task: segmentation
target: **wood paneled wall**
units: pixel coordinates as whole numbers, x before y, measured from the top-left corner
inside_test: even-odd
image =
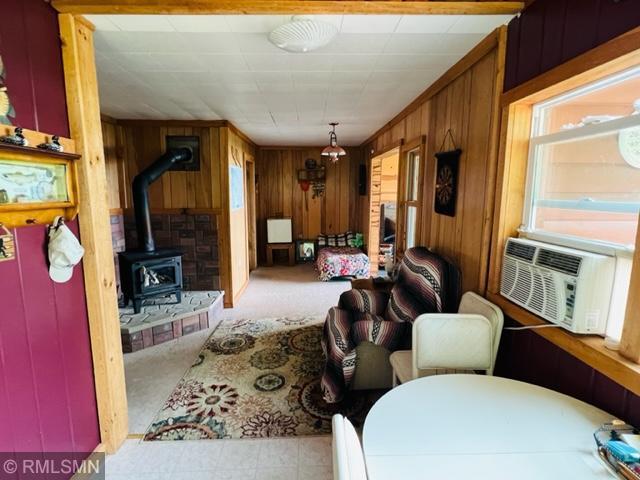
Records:
[[[165,139],[167,135],[195,135],[200,137],[200,171],[168,171],[148,188],[151,209],[178,209],[219,210],[222,206],[220,148],[220,127],[214,126],[181,124],[173,123],[124,121],[115,126],[103,121],[103,136],[105,140],[105,150],[113,153],[107,156],[108,174],[116,175],[117,167],[109,168],[110,160],[120,161],[123,169],[119,176],[120,180],[118,188],[110,183],[110,199],[120,198],[120,208],[127,209],[133,207],[131,199],[131,185],[134,177],[166,151],[166,143]],[[112,144],[113,136],[117,139],[115,148]],[[115,207],[110,203],[111,209]]]
[[[422,164],[422,207],[418,245],[426,246],[450,258],[461,267],[463,280],[463,289],[484,293],[486,287],[491,228],[492,224],[499,124],[497,113],[498,98],[501,92],[502,65],[501,56],[504,49],[504,31],[497,30],[467,56],[460,65],[452,67],[437,83],[438,89],[429,91],[428,96],[413,104],[398,118],[373,137],[366,149],[370,156],[377,155],[402,143],[408,143],[425,134],[427,139],[427,154]],[[454,148],[450,140],[444,141],[449,129],[462,153],[459,168],[457,208],[455,218],[437,214],[432,210],[436,170],[435,154],[441,147],[445,150]]]
[[[260,262],[265,262],[266,236],[266,219],[275,216],[292,217],[294,239],[314,239],[321,233],[331,234],[344,232],[350,230],[362,232],[367,222],[363,223],[364,212],[368,207],[368,196],[359,196],[358,191],[358,170],[362,157],[360,148],[346,148],[347,155],[334,164],[321,157],[322,147],[312,147],[306,148],[292,147],[270,148],[258,149],[256,170],[257,176],[257,234],[258,256]],[[326,190],[324,196],[313,199],[312,191],[303,192],[298,183],[297,176],[298,169],[304,169],[305,160],[311,158],[326,167]]]
[[[125,188],[124,184],[121,185],[126,174],[126,170],[122,153],[122,148],[119,148],[122,142],[123,128],[111,119],[102,118],[102,131],[108,192],[107,192],[109,209],[114,210],[121,209],[123,205],[130,203],[130,188]]]
[[[226,283],[225,291],[230,298],[225,299],[226,303],[232,302],[239,297],[246,287],[249,279],[249,235],[247,198],[246,177],[246,162],[251,161],[255,158],[256,149],[255,145],[233,128],[224,127],[222,131],[224,182],[225,207],[223,209],[223,219],[228,225],[228,241],[225,246],[226,250],[221,250],[222,271],[227,271],[222,280],[225,286],[225,277],[230,278]],[[244,184],[244,199],[242,208],[231,210],[229,180],[229,170],[230,166],[237,166],[242,168]],[[228,252],[228,261],[226,257],[225,252]]]

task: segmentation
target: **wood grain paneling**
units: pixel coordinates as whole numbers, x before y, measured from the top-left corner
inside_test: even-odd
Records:
[[[487,260],[490,249],[497,153],[499,118],[496,112],[501,91],[505,34],[502,28],[491,34],[458,64],[443,76],[449,82],[437,81],[438,89],[432,88],[419,97],[421,101],[404,110],[393,123],[387,125],[373,138],[367,148],[376,152],[403,141],[411,141],[424,134],[427,139],[427,154],[422,167],[422,205],[417,244],[429,247],[450,258],[462,269],[463,289],[484,293],[487,280]],[[433,186],[435,182],[436,164],[434,155],[441,147],[445,150],[455,148],[446,134],[450,129],[456,144],[462,151],[459,168],[457,210],[454,218],[437,214],[433,211]]]
[[[112,148],[111,141],[111,129],[117,140],[114,158],[121,156],[122,171],[119,176],[120,180],[117,194],[116,185],[110,184],[110,198],[120,198],[120,207],[124,209],[132,208],[131,195],[131,185],[134,177],[166,151],[166,135],[192,135],[200,137],[200,171],[168,171],[149,187],[150,206],[154,209],[188,209],[213,210],[222,208],[222,199],[220,185],[221,175],[219,127],[184,124],[149,122],[123,122],[114,127],[103,121],[103,132],[106,131],[105,151],[110,152]],[[107,160],[112,156],[107,154]],[[110,170],[108,161],[108,175]]]
[[[109,454],[115,452],[125,439],[128,429],[126,392],[118,315],[118,309],[109,212],[106,195],[107,183],[103,147],[92,29],[80,19],[65,13],[59,19],[68,108],[70,132],[82,157],[77,164],[80,210],[80,233],[85,252],[83,259],[87,304],[101,440]]]
[[[266,219],[275,216],[292,217],[294,239],[314,239],[321,233],[340,233],[348,230],[363,231],[362,210],[368,206],[363,200],[368,197],[358,195],[358,169],[362,157],[360,148],[346,148],[347,155],[334,164],[323,159],[320,154],[322,147],[296,148],[259,148],[256,165],[257,183],[257,238],[259,263],[264,263],[266,250]],[[298,184],[297,173],[299,169],[304,169],[304,163],[307,158],[312,158],[326,167],[326,191],[323,196],[314,199],[311,191],[303,192]]]
[[[224,203],[222,217],[224,223],[228,225],[227,230],[228,234],[227,241],[223,241],[225,250],[221,250],[221,275],[226,294],[225,303],[232,304],[243,292],[249,282],[249,257],[247,217],[248,213],[247,205],[248,201],[245,171],[246,167],[245,162],[254,160],[256,150],[255,145],[234,129],[229,127],[222,127],[221,135],[223,174],[223,187]],[[229,169],[232,165],[242,168],[244,183],[244,200],[242,208],[231,210],[230,196]]]
[[[429,0],[406,1],[374,0],[370,1],[356,0],[280,0],[276,1],[254,0],[238,0],[231,2],[223,0],[165,0],[161,2],[150,2],[146,0],[54,0],[53,6],[61,12],[81,14],[231,14],[351,14],[359,13],[366,14],[511,14],[519,12],[524,6],[524,2],[497,0],[462,1],[458,0],[437,1]]]

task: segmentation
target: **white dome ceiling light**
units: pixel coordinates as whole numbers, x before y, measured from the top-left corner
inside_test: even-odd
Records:
[[[278,27],[269,33],[268,37],[271,43],[280,48],[286,51],[296,53],[303,53],[315,50],[326,45],[334,38],[338,31],[337,27],[330,23],[299,16],[293,16],[291,21]]]

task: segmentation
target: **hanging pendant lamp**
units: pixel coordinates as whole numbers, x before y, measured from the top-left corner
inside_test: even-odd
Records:
[[[346,151],[338,145],[337,140],[337,136],[335,132],[335,128],[338,124],[337,122],[333,122],[329,124],[333,127],[329,134],[329,145],[322,150],[321,155],[324,156],[328,156],[333,163],[337,162],[340,156],[346,156]]]

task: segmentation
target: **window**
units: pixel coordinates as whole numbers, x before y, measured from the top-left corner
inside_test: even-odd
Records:
[[[634,250],[640,207],[640,67],[635,67],[534,105],[532,122],[523,226],[525,236],[539,240],[577,248],[616,255],[616,269],[611,306],[606,334],[614,340],[620,340],[626,305],[632,261],[629,252]]]
[[[552,242],[589,249],[605,246],[617,250],[631,250],[635,242],[640,206],[640,68],[634,68],[580,88],[534,106],[527,187],[527,199],[523,224],[528,236],[541,236]]]

